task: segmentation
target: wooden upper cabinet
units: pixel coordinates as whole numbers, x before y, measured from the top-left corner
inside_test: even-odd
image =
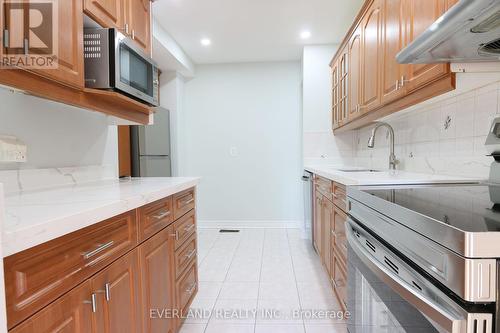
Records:
[[[73,87],[84,88],[84,69],[83,46],[83,12],[81,0],[65,0],[63,1],[58,1],[58,33],[57,37],[58,51],[57,61],[58,65],[58,69],[53,69],[33,70],[34,73]]]
[[[139,277],[138,254],[136,249],[118,260],[106,268],[91,279],[92,289],[96,299],[96,307],[93,320],[96,332],[111,333],[117,332],[124,333],[131,332],[129,333],[141,332],[141,304],[139,292]]]
[[[156,333],[172,333],[175,326],[175,319],[151,318],[150,313],[150,309],[157,309],[160,311],[163,309],[172,309],[174,305],[175,299],[174,295],[173,266],[174,262],[172,257],[173,249],[172,227],[168,227],[163,230],[144,243],[139,248],[139,258],[141,274],[141,287],[143,328],[143,332]],[[154,315],[159,317],[161,313]]]
[[[40,333],[66,332],[70,333],[85,332],[93,332],[91,326],[92,320],[91,291],[90,281],[87,281],[82,284],[42,310],[9,332],[14,333],[31,333],[35,332]]]
[[[374,0],[365,15],[361,23],[362,48],[360,65],[361,65],[360,93],[358,92],[360,99],[359,101],[361,112],[366,112],[376,108],[380,105],[380,80],[382,48],[382,0]]]
[[[101,25],[108,28],[116,28],[126,35],[134,40],[147,54],[151,54],[151,5],[150,0],[84,0],[84,5],[85,13]]]
[[[348,43],[348,99],[347,106],[348,104],[348,120],[352,120],[360,115],[360,97],[361,75],[361,29],[359,26],[353,33]]]
[[[334,63],[336,64],[332,64],[331,68],[332,90],[332,128],[336,128],[340,126],[339,111],[339,101],[340,103],[339,94],[339,73],[338,62]]]
[[[407,12],[405,13],[406,21],[406,39],[407,43],[411,42],[415,39],[440,17],[446,11],[446,0],[430,0],[426,1],[416,0],[405,0],[404,7]],[[407,70],[405,76],[402,81],[406,93],[416,90],[436,80],[450,72],[449,64],[411,64],[406,66]]]
[[[382,45],[381,94],[381,103],[387,103],[397,99],[404,95],[404,91],[400,86],[400,81],[405,72],[405,65],[398,64],[396,61],[396,56],[404,46],[405,30],[405,22],[403,12],[403,6],[404,0],[384,0],[383,9]]]
[[[150,0],[127,0],[127,7],[126,12],[127,22],[129,23],[130,35],[133,40],[142,47],[147,54],[151,54],[151,7]]]
[[[84,7],[85,13],[102,26],[104,27],[115,28],[125,31],[124,8],[125,1],[121,0],[84,0]]]

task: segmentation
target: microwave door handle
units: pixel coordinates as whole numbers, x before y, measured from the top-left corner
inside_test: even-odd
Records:
[[[369,253],[357,240],[351,228],[347,225],[347,237],[350,247],[370,270],[380,279],[389,286],[405,300],[421,312],[438,324],[444,329],[451,333],[459,333],[466,332],[466,317],[459,314],[452,313],[442,306],[431,299],[417,293],[413,290],[400,278],[394,273],[384,266]],[[354,222],[348,220],[347,224]]]

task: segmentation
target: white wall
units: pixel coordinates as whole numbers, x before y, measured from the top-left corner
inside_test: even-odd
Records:
[[[195,78],[185,84],[185,112],[184,135],[185,165],[180,173],[184,175],[197,175],[203,177],[199,190],[199,217],[201,221],[236,226],[281,225],[285,223],[296,223],[303,220],[302,185],[300,179],[302,173],[301,134],[301,73],[300,62],[264,63],[198,66]]]
[[[302,64],[303,68],[303,154],[305,164],[337,164],[352,163],[352,142],[353,134],[351,133],[333,136],[331,122],[332,124],[331,107],[331,81],[329,64],[339,45],[322,45],[320,46],[308,46],[304,47]]]
[[[107,117],[100,113],[88,111],[45,100],[17,92],[16,93],[0,88],[0,135],[13,135],[17,137],[28,145],[28,162],[24,164],[0,163],[0,170],[49,168],[58,167],[90,166],[94,165],[111,166],[117,171],[117,126],[109,126]]]

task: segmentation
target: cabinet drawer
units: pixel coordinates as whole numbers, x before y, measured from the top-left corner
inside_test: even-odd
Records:
[[[193,261],[191,265],[186,272],[181,278],[177,280],[176,285],[176,300],[177,308],[182,316],[183,318],[187,313],[188,307],[196,294],[198,290],[198,283],[197,262]]]
[[[173,230],[175,237],[175,249],[177,249],[188,240],[190,236],[196,232],[196,222],[195,211],[191,209],[191,211],[175,222],[173,226]]]
[[[332,285],[339,303],[345,312],[347,308],[347,274],[343,264],[339,261],[337,252],[333,250],[332,255]]]
[[[174,195],[173,199],[174,209],[174,220],[176,220],[191,210],[195,208],[195,190],[196,189],[192,188]]]
[[[197,248],[196,235],[194,232],[190,237],[188,241],[175,252],[174,257],[176,279],[182,274],[192,261],[197,258]]]
[[[332,201],[333,199],[333,195],[332,197],[333,190],[332,181],[329,180],[325,178],[315,175],[314,181],[315,189],[322,194],[329,200]]]
[[[138,213],[139,211],[139,241],[142,241],[150,237],[160,231],[171,223],[173,222],[173,217],[172,196],[155,202],[143,207],[139,208]]]
[[[334,182],[333,185],[333,200],[334,204],[338,206],[340,208],[345,212],[347,212],[346,188],[344,185]]]
[[[135,211],[131,211],[108,220],[72,233],[8,257],[4,258],[8,327],[10,328],[17,324],[45,306],[110,263],[136,246],[137,238]]]

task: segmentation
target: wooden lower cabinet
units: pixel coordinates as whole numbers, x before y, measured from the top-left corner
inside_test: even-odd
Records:
[[[16,333],[51,333],[56,332],[60,333],[93,332],[92,325],[91,285],[90,280],[82,284],[42,310],[9,332]]]
[[[118,260],[91,279],[92,289],[96,299],[96,305],[93,317],[93,321],[95,332],[111,333],[115,332],[126,333],[141,332],[141,303],[139,295],[139,268],[137,250],[135,250]]]
[[[323,200],[322,209],[321,222],[322,238],[323,236],[322,247],[322,254],[323,263],[329,275],[331,272],[331,268],[330,249],[332,245],[331,242],[331,235],[330,231],[332,222],[334,217],[334,205],[331,201],[327,200]]]
[[[174,302],[173,273],[174,268],[172,259],[173,239],[170,235],[172,234],[172,227],[168,227],[147,241],[139,247],[139,261],[141,269],[141,286],[142,306],[143,332],[154,333],[170,333],[174,332],[175,324],[174,318],[168,318],[168,312],[161,311],[173,309]],[[151,311],[158,311],[151,316]]]
[[[177,315],[185,315],[198,290],[196,216],[194,208],[176,221],[171,220],[173,196],[171,196],[78,231],[5,258],[4,262],[7,296],[9,332],[22,333],[177,333],[183,321]],[[150,223],[152,217],[156,223]],[[189,193],[195,193],[193,188]]]

